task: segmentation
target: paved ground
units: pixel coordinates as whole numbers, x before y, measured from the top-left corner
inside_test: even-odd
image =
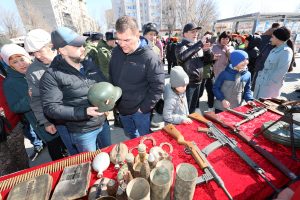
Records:
[[[296,89],[300,89],[300,60],[299,56],[296,60],[297,64],[297,68],[294,68],[293,72],[287,74],[286,79],[285,86],[284,84],[282,96],[285,97],[290,100],[300,100],[300,93],[294,92]],[[113,126],[113,121],[112,116],[109,116],[111,127],[112,140],[113,144],[126,140],[130,139],[124,135],[123,129],[119,128]],[[30,166],[34,166],[47,162],[51,161],[50,157],[49,156],[47,148],[42,152],[42,153],[35,161],[31,162],[30,161]],[[205,92],[204,94],[200,99],[200,105],[201,111],[198,109],[195,111],[198,112],[205,111],[208,109],[206,101],[207,101],[207,95]],[[162,116],[158,114],[155,114],[153,120],[155,122],[160,124],[159,128],[153,130],[153,131],[161,129],[164,125],[162,118]],[[33,150],[32,146],[29,141],[25,138],[25,146],[27,151],[29,155],[31,154]],[[167,66],[165,66],[166,80],[166,84],[169,80],[169,76],[167,73]],[[300,118],[300,113],[298,117]]]

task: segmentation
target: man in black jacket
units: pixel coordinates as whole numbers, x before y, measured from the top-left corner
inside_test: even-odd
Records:
[[[206,42],[206,37],[204,37],[199,41],[197,43],[198,36],[198,32],[201,28],[192,23],[189,23],[184,26],[183,31],[183,39],[181,43],[177,44],[175,52],[177,60],[178,65],[182,66],[188,75],[189,77],[189,83],[186,90],[186,95],[188,103],[189,111],[191,113],[195,112],[197,105],[197,101],[199,101],[200,83],[201,85],[203,73],[204,60],[207,56],[207,60],[211,59],[210,43]]]
[[[79,35],[70,29],[65,27],[61,27],[51,33],[51,39],[54,48],[58,51],[60,55],[56,56],[52,62],[49,69],[44,74],[41,79],[40,88],[44,113],[50,118],[64,122],[71,136],[71,140],[79,152],[90,151],[95,151],[99,147],[104,147],[111,144],[110,132],[100,132],[102,131],[106,116],[102,113],[97,112],[98,108],[91,106],[88,100],[87,96],[89,88],[95,83],[105,81],[105,79],[98,67],[91,62],[87,60],[83,62],[85,50],[83,46],[86,38]]]
[[[116,23],[116,33],[118,46],[113,49],[109,67],[110,73],[110,77],[112,84],[121,88],[122,90],[122,96],[117,105],[117,108],[120,113],[120,118],[124,128],[125,132],[129,134],[130,138],[135,138],[149,133],[150,129],[150,113],[159,99],[160,99],[163,92],[164,84],[164,74],[163,67],[159,58],[144,39],[140,39],[139,34],[139,29],[136,21],[133,17],[125,16],[118,19]]]

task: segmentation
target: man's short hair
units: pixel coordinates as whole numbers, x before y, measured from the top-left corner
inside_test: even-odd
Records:
[[[122,16],[124,17],[120,17],[116,22],[116,26],[115,27],[116,31],[120,33],[124,33],[127,29],[129,29],[133,32],[138,31],[139,29],[137,21],[133,17],[127,16]]]
[[[279,28],[280,26],[280,24],[276,22],[272,24],[271,28]]]

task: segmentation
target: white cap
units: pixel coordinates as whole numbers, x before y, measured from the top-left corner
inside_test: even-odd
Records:
[[[23,55],[30,59],[30,58],[29,54],[25,51],[25,49],[18,45],[14,44],[8,44],[4,45],[1,49],[1,53],[0,53],[3,60],[8,66],[9,64],[9,58],[13,55],[20,54],[18,55]]]
[[[27,52],[34,52],[38,51],[42,48],[47,44],[51,42],[51,36],[49,33],[42,29],[35,29],[31,31],[26,35],[24,42],[25,48]]]

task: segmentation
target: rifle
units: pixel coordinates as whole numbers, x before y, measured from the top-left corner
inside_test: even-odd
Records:
[[[268,111],[267,110],[267,109],[263,107],[258,107],[254,108],[252,113],[248,114],[241,113],[237,111],[233,110],[229,108],[226,110],[236,115],[240,116],[244,118],[245,119],[241,121],[234,125],[236,127],[238,127],[243,124],[263,114]]]
[[[280,190],[275,187],[265,175],[265,171],[257,164],[246,154],[237,146],[237,142],[230,138],[222,132],[210,121],[205,118],[201,115],[197,113],[194,113],[189,115],[190,118],[206,124],[208,127],[210,131],[208,135],[210,137],[217,139],[216,141],[210,144],[202,150],[207,155],[212,152],[218,148],[222,146],[227,145],[236,153],[259,175],[264,179],[269,186],[273,188],[274,191],[278,193]]]
[[[211,120],[219,124],[223,127],[230,130],[233,133],[249,145],[256,151],[271,163],[291,180],[296,180],[297,178],[297,176],[291,171],[282,163],[275,157],[270,153],[263,148],[261,147],[253,140],[242,131],[237,128],[227,124],[218,116],[215,113],[211,112],[207,112],[203,114],[207,119]]]
[[[279,105],[271,101],[265,100],[267,99],[260,99],[262,98],[258,99],[260,100],[254,99],[255,102],[257,102],[263,106],[268,110],[274,113],[281,115],[281,116],[285,114],[284,113],[278,110]]]
[[[202,152],[193,141],[185,141],[185,140],[182,134],[171,124],[169,124],[163,128],[163,130],[176,140],[178,144],[183,145],[185,146],[191,155],[192,155],[196,162],[204,172],[203,176],[198,177],[196,181],[196,184],[200,184],[205,183],[213,179],[216,181],[216,182],[222,189],[225,193],[229,199],[233,199],[229,192],[227,190],[225,186],[223,181],[218,175],[208,161],[205,156]]]

